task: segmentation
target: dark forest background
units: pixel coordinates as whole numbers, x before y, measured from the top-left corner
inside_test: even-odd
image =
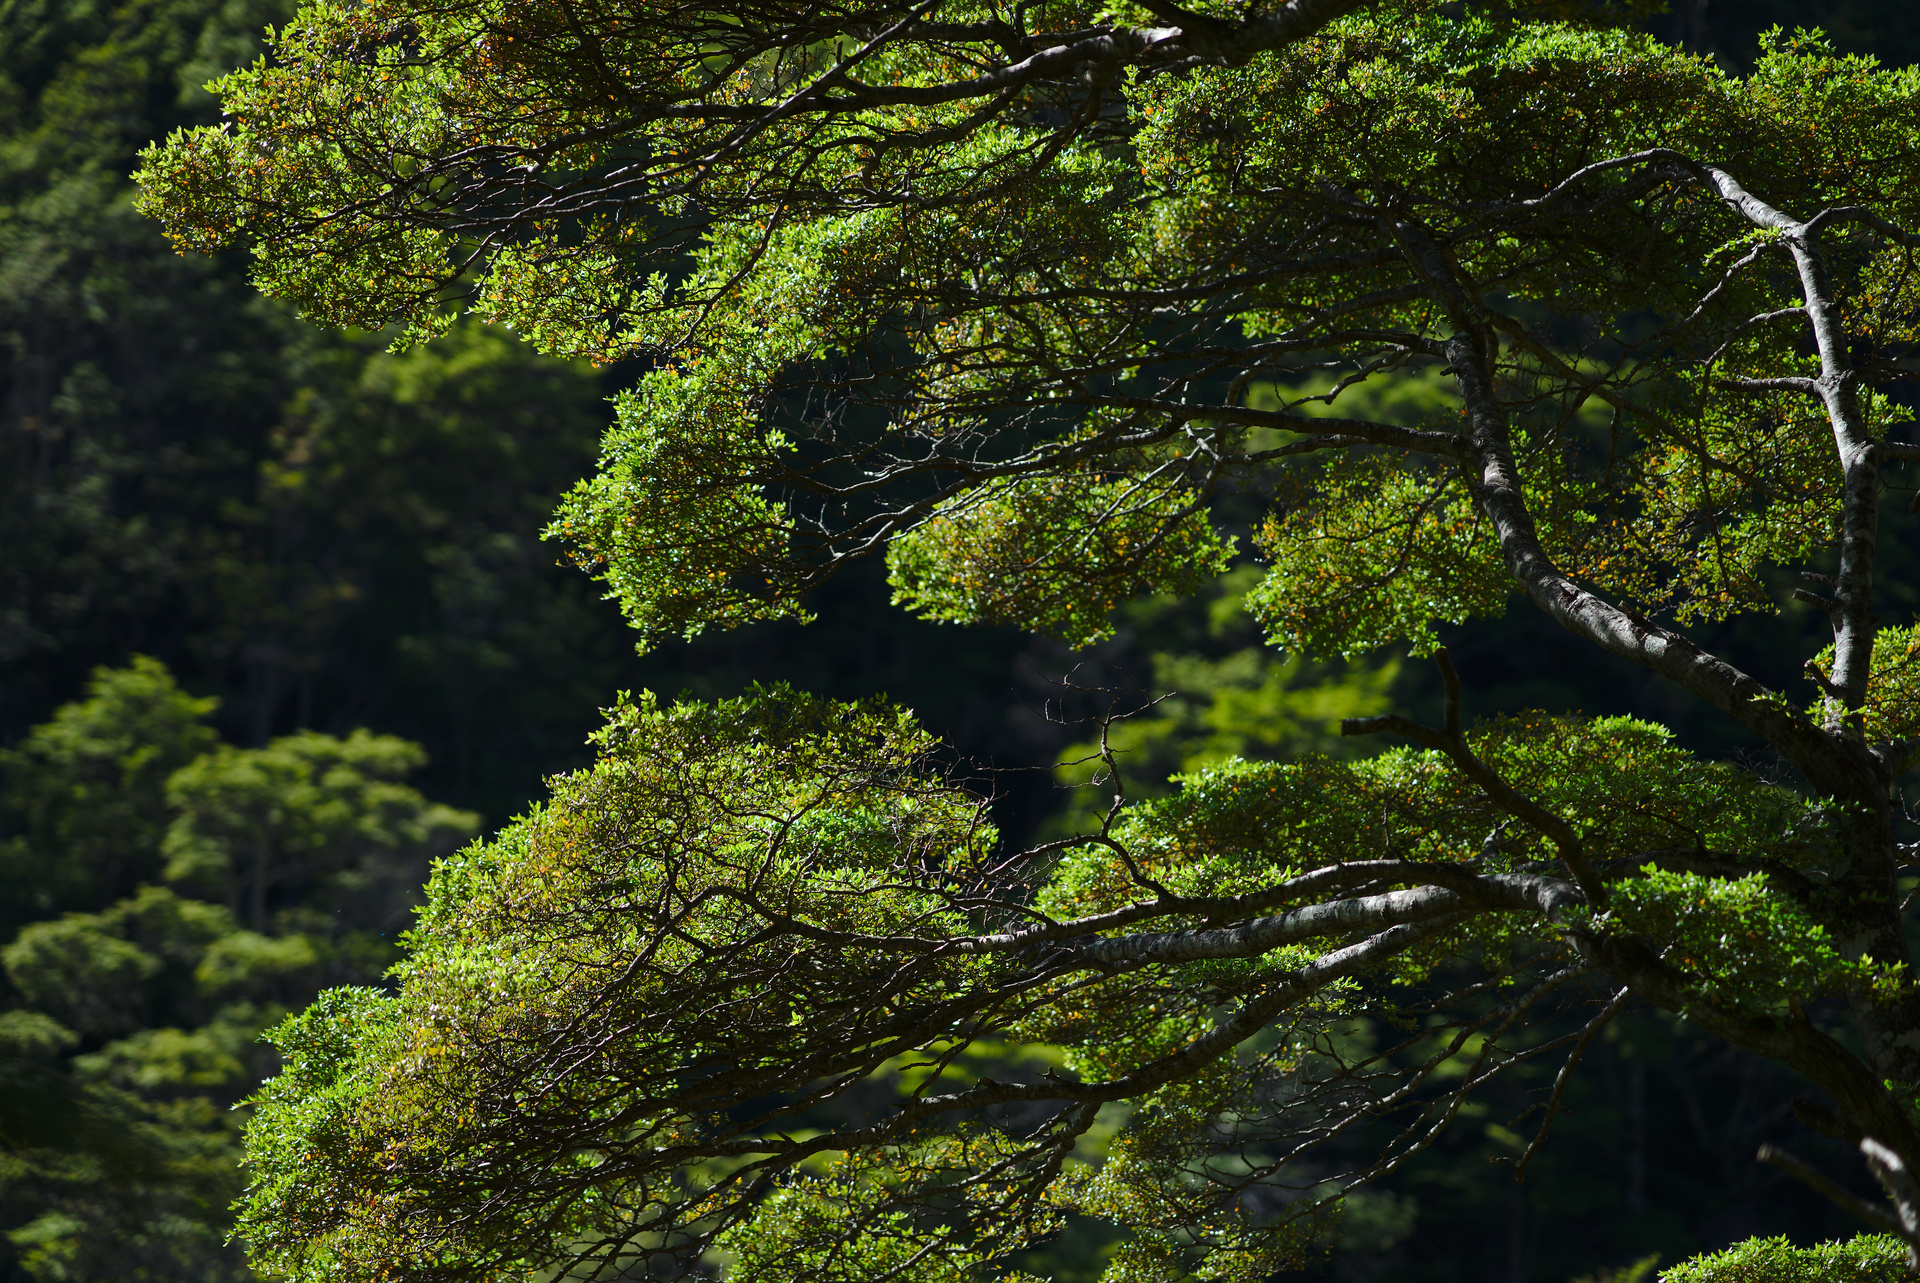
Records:
[[[274,1066],[257,1033],[327,984],[379,982],[430,858],[520,810],[550,774],[585,762],[585,735],[620,688],[715,697],[772,679],[842,698],[887,691],[946,737],[960,764],[1001,795],[1000,821],[1015,839],[1064,824],[1076,805],[1051,767],[1087,730],[1046,715],[1084,716],[1100,699],[1055,685],[1082,659],[1011,632],[922,625],[889,608],[876,566],[823,589],[811,627],[767,626],[638,655],[615,609],[536,536],[560,491],[591,469],[608,393],[631,376],[541,359],[501,332],[465,326],[425,349],[393,356],[379,335],[321,333],[249,289],[242,258],[180,258],[129,204],[128,172],[145,142],[218,114],[202,83],[257,53],[260,28],[286,13],[279,0],[0,0],[0,1282],[250,1278],[224,1230],[238,1184],[235,1104]],[[1549,1150],[1521,1183],[1510,1174],[1528,1081],[1501,1088],[1392,1185],[1357,1199],[1318,1277],[1358,1281],[1622,1279],[1758,1232],[1808,1241],[1853,1230],[1751,1155],[1760,1139],[1794,1138],[1789,1080],[1649,1013],[1633,1013],[1594,1052]],[[1126,731],[1140,788],[1211,755],[1342,751],[1330,728],[1342,714],[1429,705],[1438,689],[1427,668],[1385,656],[1354,666],[1307,666],[1259,651],[1234,574],[1203,600],[1138,602],[1078,681],[1181,693]],[[1749,745],[1631,668],[1606,664],[1521,610],[1452,639],[1477,714],[1527,707],[1633,713],[1670,723],[1699,751],[1738,757]],[[1839,46],[1903,66],[1920,57],[1920,7],[1908,1],[1678,0],[1650,29],[1740,68],[1767,25],[1823,25]],[[1789,683],[1814,622],[1792,613],[1734,624],[1709,638],[1766,678]],[[1914,614],[1919,543],[1910,518],[1891,538],[1883,613]],[[1096,1226],[1075,1224],[1042,1264],[1067,1282],[1097,1275],[1105,1242]]]

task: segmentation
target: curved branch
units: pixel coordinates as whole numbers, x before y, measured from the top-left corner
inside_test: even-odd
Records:
[[[1882,1208],[1857,1197],[1794,1155],[1772,1144],[1762,1144],[1756,1154],[1757,1160],[1785,1171],[1839,1207],[1882,1232],[1906,1238],[1901,1224],[1893,1215]]]
[[[1577,942],[1590,960],[1633,988],[1638,995],[1666,1010],[1680,1014],[1710,1034],[1750,1052],[1779,1061],[1805,1075],[1832,1098],[1843,1114],[1908,1154],[1920,1149],[1920,1138],[1902,1102],[1884,1088],[1882,1077],[1846,1048],[1805,1019],[1739,1015],[1691,993],[1680,977],[1636,939],[1596,934]]]
[[[1497,402],[1481,345],[1464,332],[1447,344],[1473,429],[1470,487],[1495,530],[1508,571],[1540,609],[1570,631],[1663,676],[1761,734],[1825,792],[1859,796],[1877,788],[1863,751],[1857,757],[1757,679],[1680,635],[1626,611],[1575,583],[1559,569],[1541,546],[1512,455],[1504,415]]]

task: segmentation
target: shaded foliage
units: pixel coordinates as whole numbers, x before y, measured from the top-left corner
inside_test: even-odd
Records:
[[[401,780],[423,763],[418,746],[360,731],[342,741],[310,731],[253,751],[214,743],[213,700],[189,698],[154,660],[96,673],[85,700],[65,707],[0,760],[0,866],[11,887],[50,895],[9,897],[0,1068],[9,1093],[0,1123],[0,1226],[11,1246],[8,1275],[44,1281],[113,1278],[196,1280],[252,1277],[226,1239],[238,1178],[238,1118],[230,1109],[276,1066],[258,1034],[329,984],[376,981],[390,961],[429,860],[474,832],[476,816],[429,803]],[[247,862],[197,859],[225,840],[244,844]],[[261,870],[300,870],[262,893]],[[259,807],[261,781],[272,781],[270,808]]]

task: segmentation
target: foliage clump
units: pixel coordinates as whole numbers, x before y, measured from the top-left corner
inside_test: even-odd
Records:
[[[1910,1278],[1904,1245],[1890,1234],[1863,1235],[1847,1241],[1822,1243],[1808,1248],[1795,1247],[1784,1237],[1752,1239],[1720,1252],[1706,1255],[1660,1272],[1660,1283],[1895,1283]]]
[[[409,890],[429,858],[474,831],[476,816],[430,803],[402,781],[422,763],[417,745],[360,732],[343,739],[307,732],[249,751],[220,743],[208,723],[216,701],[187,694],[158,662],[141,657],[125,669],[96,671],[87,694],[0,756],[0,874],[44,896],[7,901],[13,932],[0,952],[9,1005],[0,1014],[0,1146],[0,1210],[23,1271],[36,1281],[102,1277],[134,1266],[158,1277],[251,1278],[227,1241],[228,1205],[237,1193],[241,1124],[231,1107],[277,1066],[258,1036],[329,984],[376,978],[391,959]],[[220,853],[220,858],[182,859],[185,851]]]

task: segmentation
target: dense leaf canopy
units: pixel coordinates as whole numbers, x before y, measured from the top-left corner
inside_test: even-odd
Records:
[[[1913,366],[1920,238],[1920,78],[1775,32],[1746,77],[1605,24],[1441,5],[1298,0],[1272,8],[515,4],[380,1],[309,5],[258,65],[219,82],[230,120],[147,153],[143,196],[184,249],[252,246],[260,285],[321,319],[432,335],[464,304],[559,353],[648,363],[552,530],[610,588],[646,640],[802,613],[802,595],[850,558],[885,553],[898,603],[940,621],[1013,623],[1081,646],[1107,635],[1113,608],[1144,590],[1190,593],[1251,550],[1267,567],[1246,602],[1277,646],[1319,658],[1403,644],[1437,659],[1449,685],[1443,725],[1361,716],[1344,728],[1416,743],[1368,760],[1212,764],[1054,844],[1009,851],[899,713],[768,690],[737,704],[624,704],[592,769],[556,781],[554,801],[439,868],[397,992],[337,991],[277,1034],[290,1067],[260,1098],[244,1227],[260,1263],[297,1279],[496,1278],[542,1269],[606,1278],[666,1255],[755,1281],[982,1277],[1081,1213],[1127,1227],[1108,1280],[1260,1279],[1296,1260],[1335,1198],[1417,1154],[1484,1083],[1540,1055],[1580,1051],[1630,1001],[1648,1002],[1802,1074],[1830,1098],[1801,1119],[1859,1147],[1893,1209],[1857,1200],[1783,1153],[1772,1156],[1920,1253],[1920,1012],[1895,887],[1909,852],[1893,787],[1920,755],[1913,630],[1875,617],[1875,555],[1885,493],[1920,454],[1890,387]],[[1648,722],[1539,714],[1468,728],[1436,627],[1496,615],[1522,595],[1579,638],[1645,667],[1758,735],[1785,765],[1775,778],[1695,759]],[[1778,605],[1780,567],[1807,570],[1834,646],[1807,661],[1813,696],[1772,690],[1678,629]],[[1383,1126],[1357,1164],[1334,1143]],[[1580,1009],[1564,1038],[1526,1033]]]

